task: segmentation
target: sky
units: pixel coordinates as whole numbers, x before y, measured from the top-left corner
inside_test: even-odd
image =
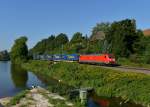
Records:
[[[82,32],[85,36],[85,34],[90,35],[93,27],[98,23],[105,22],[110,22],[122,20],[128,18],[132,19],[136,19],[138,29],[145,29],[150,28],[150,7],[149,9],[150,0],[0,0],[0,51],[5,49],[10,50],[14,42],[14,40],[21,36],[27,36],[28,38],[28,47],[31,48],[39,41],[44,38],[48,37],[52,34],[56,35],[60,33],[65,33],[71,38],[74,33],[77,32]]]

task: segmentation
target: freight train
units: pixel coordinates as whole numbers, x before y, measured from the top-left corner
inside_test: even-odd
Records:
[[[42,60],[57,61],[76,61],[80,63],[84,63],[95,64],[109,64],[113,65],[114,64],[115,66],[116,62],[115,58],[113,54],[94,54],[86,55],[70,54],[56,54],[52,55],[48,54],[43,54],[45,55],[33,55],[33,59],[36,60]]]

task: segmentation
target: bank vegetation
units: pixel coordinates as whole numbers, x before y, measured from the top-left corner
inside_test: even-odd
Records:
[[[87,87],[91,87],[95,88],[98,95],[110,98],[113,97],[120,97],[125,100],[128,101],[132,101],[146,106],[150,105],[150,80],[150,76],[145,74],[140,73],[128,72],[121,72],[109,69],[107,69],[97,66],[91,65],[79,64],[75,62],[74,63],[64,62],[59,62],[55,63],[46,61],[28,61],[30,62],[24,64],[23,67],[31,71],[44,77],[45,78],[54,78],[61,81],[61,82],[77,88]]]

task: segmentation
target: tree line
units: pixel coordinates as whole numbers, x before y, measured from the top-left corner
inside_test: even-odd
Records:
[[[5,51],[1,51],[0,54],[0,61],[6,61],[10,60],[10,57],[8,52],[6,51],[8,50],[3,50]]]
[[[84,35],[80,32],[78,32],[74,33],[71,39],[72,40],[69,40],[67,35],[63,33],[61,33],[58,35],[52,35],[49,37],[38,42],[33,48],[28,51],[26,44],[27,39],[26,37],[22,37],[16,40],[14,46],[12,47],[11,54],[12,52],[11,58],[15,59],[19,56],[21,57],[18,60],[26,59],[24,57],[35,54],[62,54],[60,53],[67,54],[73,53],[84,54],[107,53],[113,53],[117,58],[122,57],[133,59],[134,61],[139,62],[141,61],[145,63],[150,63],[150,54],[149,56],[150,50],[150,37],[145,37],[142,31],[136,28],[136,21],[133,19],[124,19],[126,20],[116,21],[112,23],[105,22],[107,23],[99,23],[94,27],[93,27],[91,36],[85,35]],[[20,52],[17,52],[18,48],[20,48]]]

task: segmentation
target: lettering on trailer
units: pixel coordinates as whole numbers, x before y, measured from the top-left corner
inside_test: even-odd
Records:
[[[68,54],[68,58],[72,59],[76,57],[69,55]]]
[[[60,56],[55,55],[55,58],[60,58]]]
[[[51,58],[53,57],[48,55],[48,56],[46,57]]]

